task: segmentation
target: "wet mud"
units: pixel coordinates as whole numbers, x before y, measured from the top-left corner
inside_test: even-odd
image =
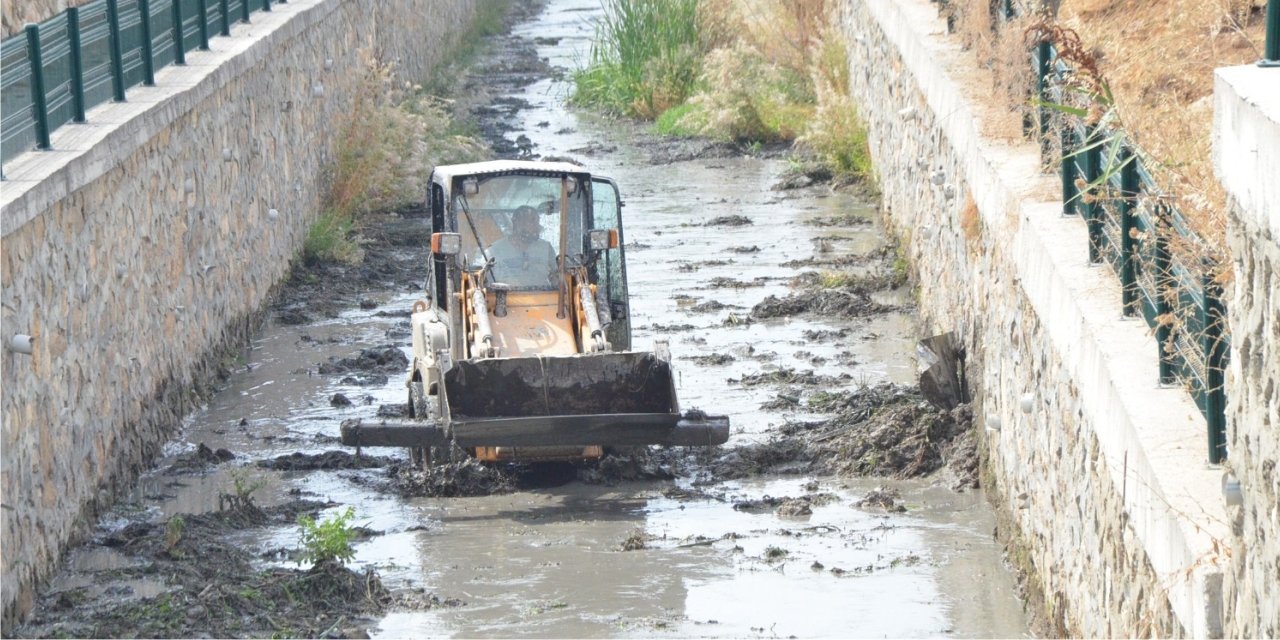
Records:
[[[635,349],[669,344],[681,408],[729,414],[735,429],[728,446],[708,449],[622,449],[579,464],[482,464],[458,454],[428,469],[415,468],[403,450],[346,450],[335,442],[340,421],[405,417],[409,309],[421,290],[430,228],[420,207],[376,215],[361,230],[366,259],[359,265],[297,265],[257,337],[208,407],[190,418],[155,467],[50,581],[22,635],[120,637],[711,636],[1015,636],[1027,633],[1013,581],[989,535],[994,522],[977,491],[976,452],[968,407],[944,411],[927,404],[914,387],[916,325],[909,298],[865,188],[831,184],[829,174],[802,162],[785,162],[786,147],[747,149],[715,141],[662,139],[642,126],[566,110],[564,75],[588,48],[596,0],[518,1],[510,33],[496,36],[459,83],[455,104],[501,157],[572,159],[617,179],[628,201],[626,241]],[[303,566],[297,516],[321,518],[355,506],[354,557],[347,565]],[[968,587],[975,574],[985,581],[981,594]]]

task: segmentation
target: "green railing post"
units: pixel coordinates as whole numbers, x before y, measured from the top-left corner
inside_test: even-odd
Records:
[[[177,65],[185,65],[185,53],[183,19],[181,4],[181,0],[171,0],[172,32],[172,37],[174,49],[174,63]]]
[[[208,0],[198,0],[199,37],[200,39],[200,49],[205,51],[209,50],[208,8]]]
[[[123,61],[120,32],[118,0],[106,0],[107,16],[109,31],[109,45],[111,61],[113,93],[114,100],[118,102],[125,102],[125,87]]]
[[[246,24],[250,22],[250,13],[249,0],[241,0],[241,6],[242,22]]]
[[[262,0],[262,7],[264,11],[271,12],[271,0]],[[249,0],[245,0],[246,2]]]
[[[37,148],[47,150],[51,148],[47,103],[47,96],[45,90],[43,65],[39,29],[39,25],[30,23],[25,26],[27,39],[31,78],[32,109],[35,122]]]
[[[1100,249],[1102,226],[1098,200],[1099,196],[1101,169],[1101,150],[1097,139],[1102,132],[1097,125],[1086,125],[1086,132],[1084,158],[1084,179],[1086,183],[1085,194],[1081,197],[1088,234],[1088,256],[1090,264],[1098,264],[1101,260],[1101,253]]]
[[[73,122],[82,123],[86,122],[85,113],[84,86],[79,11],[78,7],[69,7],[67,11],[67,25],[69,45],[70,81],[70,87],[73,111]]]
[[[1209,461],[1213,464],[1220,464],[1226,457],[1224,368],[1226,356],[1223,324],[1225,317],[1220,294],[1211,274],[1205,273],[1201,278],[1203,301],[1200,311],[1204,332],[1201,341],[1205,365],[1206,382],[1205,397],[1205,415],[1208,429]]]
[[[1134,234],[1136,230],[1135,213],[1139,191],[1136,159],[1127,144],[1122,146],[1119,156],[1121,177],[1120,223],[1121,257],[1122,309],[1124,316],[1134,316],[1137,312],[1138,291],[1136,279],[1136,258]]]
[[[1175,383],[1173,356],[1169,351],[1173,320],[1172,315],[1172,306],[1169,299],[1171,292],[1171,261],[1167,235],[1170,231],[1169,214],[1166,203],[1158,203],[1155,208],[1155,224],[1154,235],[1155,239],[1153,275],[1155,291],[1156,324],[1155,331],[1158,353],[1158,382],[1162,385],[1171,385]]]
[[[1076,160],[1074,126],[1068,122],[1064,122],[1061,129],[1061,152],[1062,156],[1061,169],[1063,196],[1063,215],[1076,215],[1079,194],[1075,182],[1078,174]]]
[[[1038,109],[1040,138],[1042,147],[1046,144],[1049,133],[1049,109],[1045,105],[1048,100],[1048,78],[1050,71],[1050,59],[1052,55],[1051,44],[1047,41],[1043,41],[1037,44],[1037,92],[1040,105]]]
[[[1266,12],[1266,31],[1264,47],[1264,58],[1257,63],[1259,67],[1280,67],[1280,0],[1269,0]]]
[[[154,86],[154,63],[152,33],[152,23],[149,0],[138,0],[138,6],[141,19],[141,53],[143,73],[143,84],[147,86]]]
[[[229,5],[229,0],[219,0],[220,21],[221,35],[226,36],[231,36],[230,26]]]

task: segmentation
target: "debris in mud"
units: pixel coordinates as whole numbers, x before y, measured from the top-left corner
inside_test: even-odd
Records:
[[[735,361],[734,357],[728,354],[720,353],[715,354],[695,356],[683,358],[691,361],[696,364],[702,366],[723,366],[731,363]]]
[[[769,411],[780,411],[794,409],[800,407],[800,399],[799,395],[780,393],[774,398],[761,404],[759,409]]]
[[[366,372],[377,371],[391,373],[400,373],[408,368],[408,359],[399,347],[391,345],[384,345],[378,347],[363,349],[357,357],[339,359],[331,357],[329,361],[319,365],[318,372],[323,375],[342,374],[353,372]]]
[[[380,418],[406,418],[409,414],[407,404],[401,403],[380,405],[375,415]]]
[[[756,245],[750,246],[735,246],[728,249],[730,252],[740,254],[748,254],[757,253],[761,251],[760,247]]]
[[[848,212],[840,215],[815,218],[806,221],[806,223],[812,226],[825,227],[847,227],[861,225],[869,225],[873,223],[872,219],[854,212]]]
[[[680,333],[690,331],[696,329],[695,325],[687,324],[666,324],[656,323],[649,326],[650,330],[656,333]]]
[[[767,546],[762,555],[763,559],[767,562],[778,562],[788,557],[791,553],[786,549],[772,545]]]
[[[180,456],[166,469],[165,474],[177,474],[202,472],[213,466],[232,460],[236,457],[232,452],[224,448],[213,450],[201,441],[194,452]]]
[[[776,508],[775,514],[780,517],[806,517],[812,515],[812,506],[810,501],[806,498],[788,499]]]
[[[810,409],[836,414],[826,421],[785,423],[769,441],[740,446],[723,452],[706,464],[718,479],[732,479],[769,474],[836,473],[846,475],[868,475],[902,477],[917,477],[927,475],[946,466],[955,477],[955,485],[960,488],[977,486],[977,455],[971,431],[972,415],[967,404],[950,411],[938,410],[923,400],[918,390],[888,384],[845,392],[822,392],[809,399]],[[767,381],[771,373],[783,381],[796,374],[790,370],[778,370],[754,379]]]
[[[716,277],[709,281],[706,286],[710,288],[729,288],[740,289],[764,286],[767,281],[767,277],[758,277],[749,282],[727,277]]]
[[[330,405],[334,407],[347,407],[352,406],[352,402],[345,394],[339,393],[335,393],[330,399]]]
[[[845,318],[864,317],[894,311],[894,307],[881,304],[872,300],[867,292],[836,289],[819,289],[791,295],[784,298],[770,295],[751,309],[751,317],[759,319],[794,316],[806,312]]]
[[[828,342],[846,338],[853,332],[850,328],[845,327],[837,330],[828,330],[824,329],[814,330],[803,330],[802,335],[806,341],[815,342]]]
[[[893,489],[878,488],[872,490],[853,504],[859,508],[877,507],[887,511],[901,513],[906,511],[905,506],[899,502],[900,496],[898,492]]]
[[[731,309],[742,308],[735,305],[722,303],[716,300],[710,300],[690,306],[688,310],[695,313],[707,313],[720,311],[726,309]]]
[[[737,227],[750,225],[754,224],[750,218],[737,214],[723,216],[718,216],[703,224],[702,226],[713,227]]]
[[[790,284],[794,288],[832,288],[838,290],[870,294],[872,292],[892,290],[904,284],[904,278],[895,272],[882,270],[877,272],[858,274],[839,272],[835,273],[829,272],[804,271],[792,278]],[[839,287],[824,287],[824,281],[835,282]]]
[[[578,479],[587,484],[602,484],[612,486],[624,481],[649,480],[668,480],[675,477],[668,454],[647,448],[638,448],[625,454],[612,453],[579,469],[577,473]]]
[[[832,387],[852,379],[851,374],[845,373],[837,377],[819,374],[811,370],[802,371],[785,367],[777,369],[745,375],[739,379],[730,379],[729,382],[738,384],[744,387],[753,387],[768,384],[814,386]]]
[[[301,311],[294,309],[288,309],[280,312],[277,316],[277,321],[283,325],[301,325],[310,323],[313,320],[307,315]]]
[[[389,377],[383,374],[362,374],[360,375],[346,376],[339,381],[342,384],[357,386],[370,386],[379,387],[384,386],[388,383]]]
[[[623,541],[618,548],[622,551],[634,551],[647,549],[646,536],[643,530],[636,530]]]
[[[776,498],[766,495],[757,499],[747,499],[733,502],[733,509],[737,511],[754,512],[772,511],[791,498]]]
[[[304,454],[300,452],[279,456],[273,459],[257,461],[257,466],[278,471],[327,470],[383,468],[399,462],[392,457],[364,455],[356,456],[346,451],[333,450],[318,454]]]
[[[315,513],[324,503],[299,501],[261,509],[245,498],[229,509],[203,514],[175,516],[163,523],[133,522],[102,542],[133,560],[126,567],[94,571],[90,580],[104,588],[68,590],[46,594],[17,636],[98,637],[263,637],[277,635],[320,637],[326,634],[356,636],[365,633],[359,622],[382,614],[391,598],[376,574],[355,572],[334,563],[322,563],[309,570],[281,568],[257,569],[253,555],[227,541],[231,532],[269,525],[291,525],[301,513]],[[142,598],[131,597],[131,582],[142,579],[161,583],[159,596]]]
[[[388,473],[393,488],[401,497],[456,497],[492,495],[513,491],[516,485],[515,478],[499,467],[486,465],[468,457],[459,462],[434,465],[424,468],[415,468],[412,464],[404,463],[391,466]]]
[[[833,175],[829,167],[820,162],[814,161],[793,162],[780,178],[778,182],[771,186],[771,190],[778,191],[793,190],[827,182],[831,180]]]

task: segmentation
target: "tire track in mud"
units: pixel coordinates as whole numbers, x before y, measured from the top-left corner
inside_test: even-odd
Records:
[[[293,271],[264,327],[226,385],[166,449],[167,455],[47,587],[23,635],[189,636],[299,635],[337,637],[428,635],[786,635],[934,635],[957,628],[979,636],[1023,633],[1010,578],[981,604],[997,621],[973,623],[948,612],[946,559],[931,552],[930,544],[985,546],[974,562],[999,562],[977,499],[921,483],[884,483],[853,476],[905,477],[953,469],[943,483],[972,487],[976,460],[967,411],[933,409],[909,384],[910,306],[883,235],[847,209],[857,198],[781,172],[783,148],[744,160],[742,149],[713,141],[658,139],[635,125],[566,114],[560,99],[565,47],[585,37],[574,28],[595,0],[521,3],[516,31],[495,37],[461,83],[460,103],[498,154],[507,157],[570,156],[610,170],[633,205],[627,210],[637,342],[667,339],[682,370],[682,404],[733,412],[738,433],[722,450],[646,450],[589,464],[489,467],[466,461],[423,472],[411,468],[401,450],[355,457],[335,443],[341,419],[403,415],[407,310],[422,284],[429,228],[420,209],[375,216],[366,229],[366,261],[358,267],[323,265]],[[348,504],[359,512],[354,568],[298,569],[296,516],[334,513]],[[769,220],[781,210],[804,232],[773,234]],[[907,364],[885,368],[874,345],[893,333],[887,353]],[[698,193],[700,182],[739,185],[739,194]],[[826,271],[857,274],[837,287],[821,286]],[[770,183],[749,188],[733,177],[744,172]],[[880,591],[901,595],[904,604],[887,604]]]

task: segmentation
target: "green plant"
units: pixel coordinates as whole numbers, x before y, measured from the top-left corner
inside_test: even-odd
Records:
[[[358,264],[363,258],[363,252],[358,243],[350,237],[355,227],[354,220],[332,211],[325,211],[308,230],[303,247],[303,259],[305,264],[314,265],[324,262],[339,262],[349,264]]]
[[[257,508],[254,505],[253,494],[267,483],[262,477],[250,479],[244,468],[230,471],[232,482],[232,493],[220,493],[219,498],[219,509],[224,511],[227,507],[232,510],[251,509]]]
[[[165,553],[171,556],[175,555],[176,548],[181,539],[185,526],[185,519],[180,515],[174,515],[167,521],[165,531]]]
[[[694,104],[684,103],[670,108],[663,112],[656,120],[654,126],[656,132],[661,135],[675,137],[692,137],[698,135],[705,123],[705,114],[698,109]]]
[[[572,100],[576,103],[643,118],[653,118],[684,101],[692,93],[699,74],[702,56],[698,27],[698,0],[604,0],[604,16],[598,25],[588,64],[574,74],[575,87]]]
[[[297,563],[302,564],[309,562],[317,566],[326,563],[344,564],[354,558],[354,550],[351,544],[356,532],[350,524],[354,517],[354,507],[349,507],[344,511],[319,522],[306,515],[299,515],[297,522],[300,529],[300,536],[303,548]]]

